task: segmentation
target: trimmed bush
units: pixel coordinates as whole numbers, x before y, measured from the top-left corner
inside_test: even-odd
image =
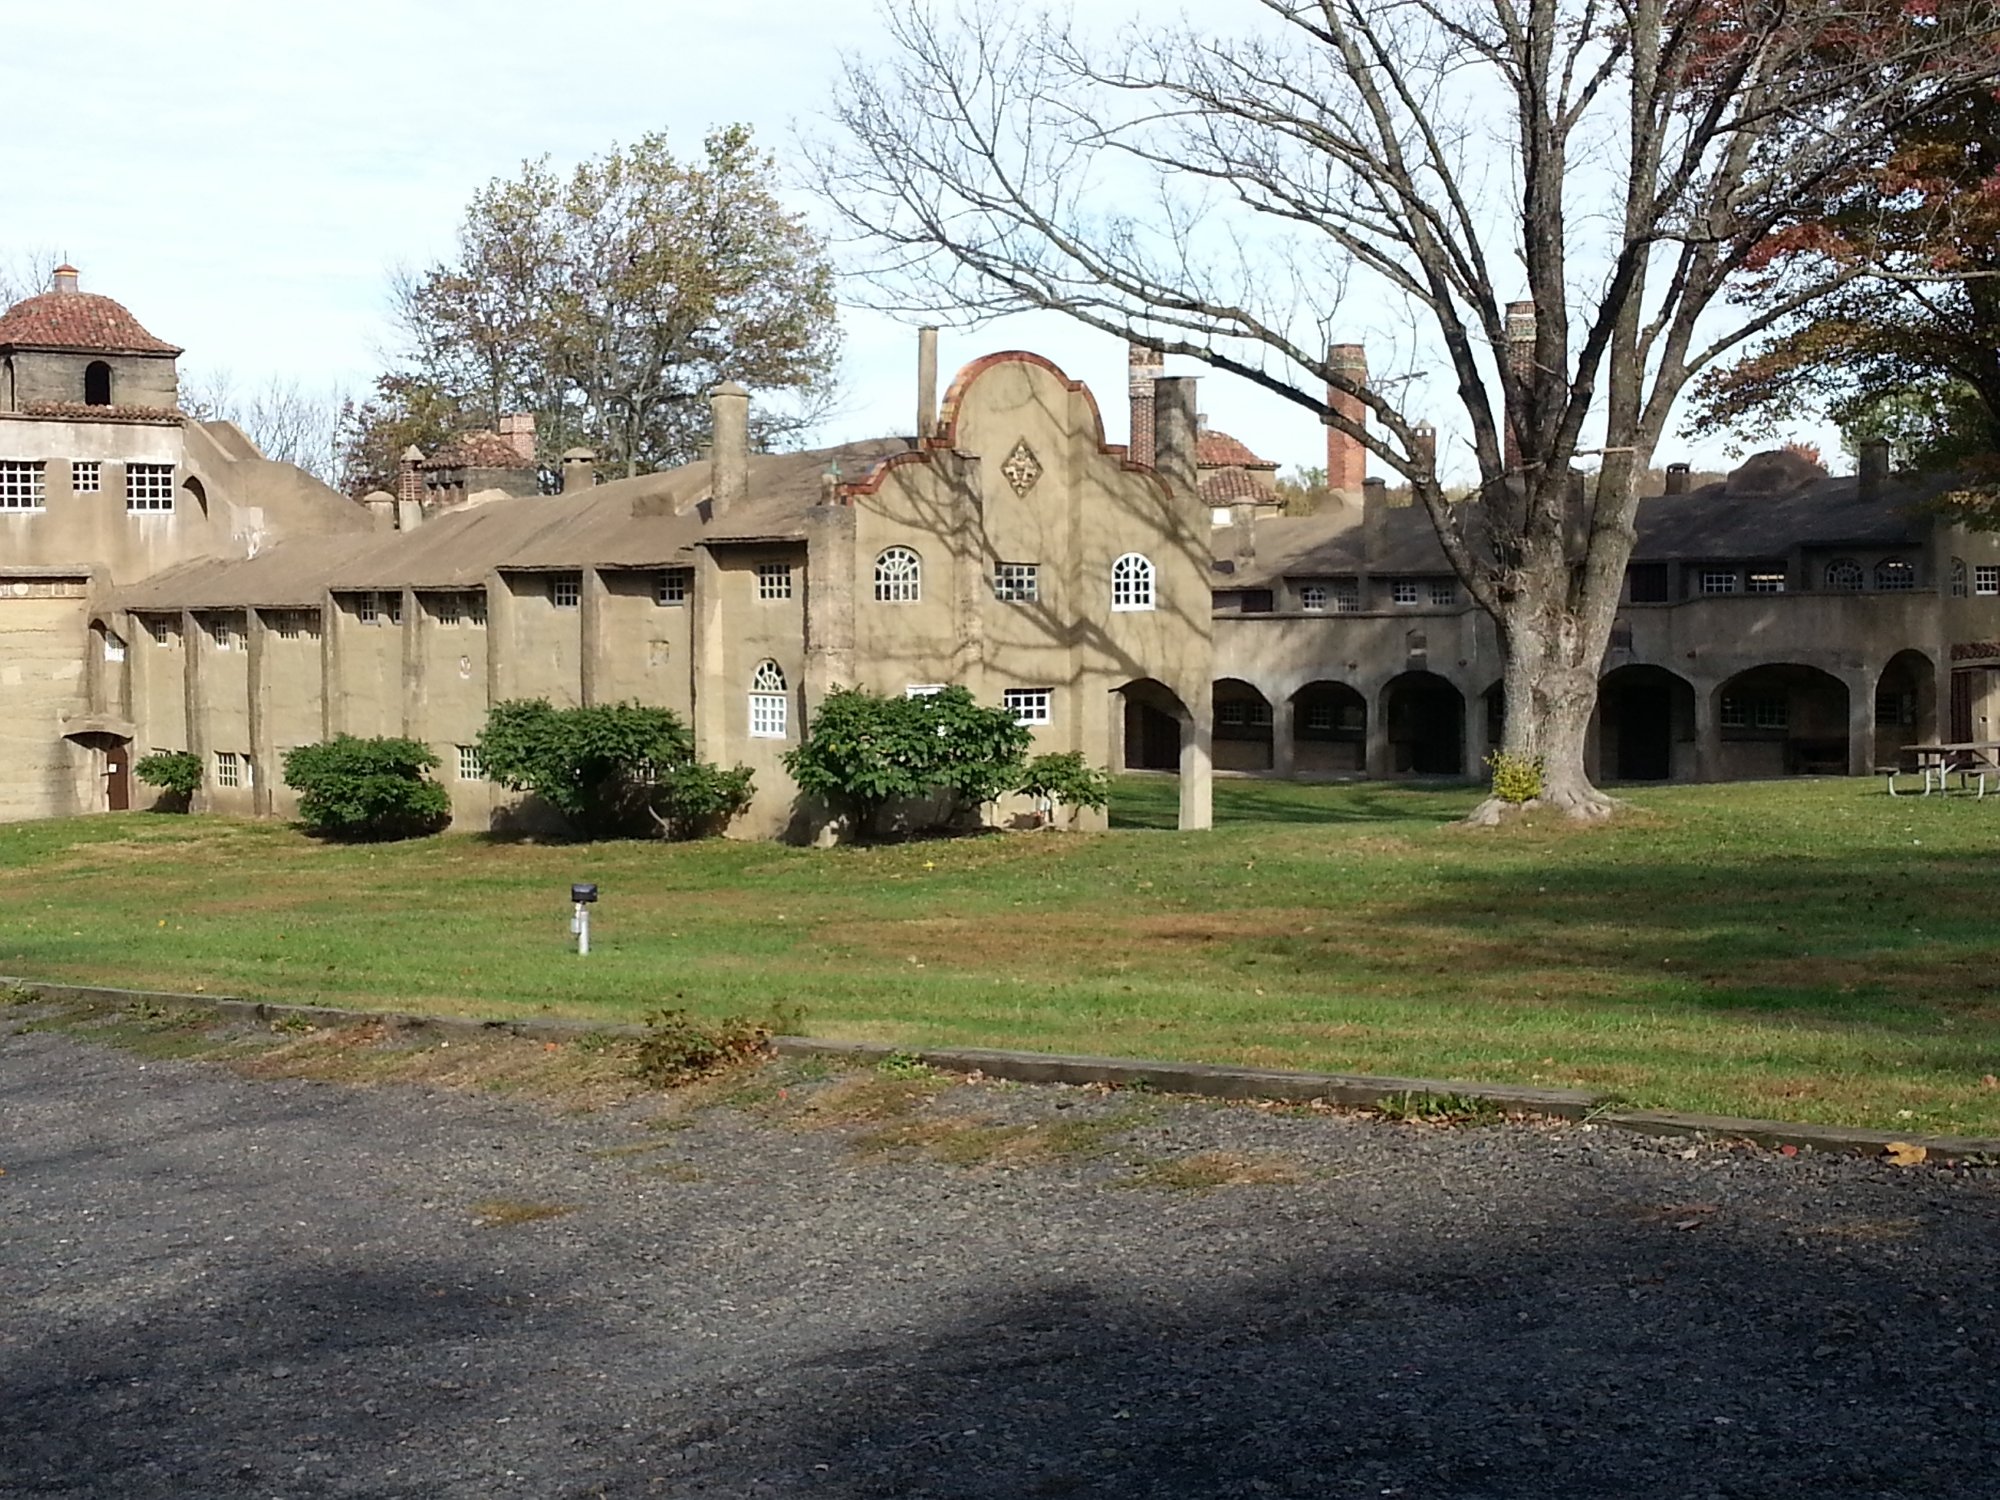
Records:
[[[171,810],[185,812],[204,778],[201,758],[189,751],[154,752],[138,760],[133,770],[140,781],[159,790],[163,795],[160,801]]]
[[[330,837],[350,839],[397,839],[439,832],[450,820],[449,794],[427,774],[439,765],[438,757],[424,745],[405,738],[343,736],[321,743],[297,747],[284,753],[285,783],[300,793],[299,817],[311,831]]]
[[[1029,762],[1014,790],[1047,805],[1051,818],[1057,805],[1069,809],[1071,822],[1079,808],[1102,810],[1108,805],[1110,783],[1108,773],[1089,765],[1080,752],[1061,752],[1042,755]]]

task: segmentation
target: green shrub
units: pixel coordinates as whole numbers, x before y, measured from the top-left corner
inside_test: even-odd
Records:
[[[1048,805],[1050,813],[1057,805],[1070,809],[1072,821],[1077,809],[1103,810],[1108,804],[1110,781],[1107,773],[1090,765],[1079,751],[1040,755],[1028,763],[1014,790]]]
[[[1032,734],[1006,710],[980,706],[963,687],[952,687],[924,696],[881,696],[856,688],[829,693],[814,716],[803,744],[785,755],[785,765],[802,791],[822,798],[850,815],[862,833],[876,833],[881,812],[891,802],[942,798],[941,822],[993,799],[1016,784]]]
[[[438,832],[449,820],[449,795],[426,774],[438,766],[438,757],[422,744],[405,738],[365,738],[343,735],[331,740],[286,751],[283,761],[285,782],[300,793],[299,811],[302,821],[314,832],[337,838],[390,839]]]
[[[1540,799],[1543,788],[1543,761],[1538,757],[1532,757],[1496,750],[1488,755],[1485,762],[1491,773],[1491,791],[1493,796],[1504,802],[1519,805]]]
[[[134,765],[134,772],[140,781],[159,790],[164,794],[161,801],[174,810],[185,811],[202,782],[203,770],[201,758],[190,751],[155,752],[142,758]]]
[[[695,760],[692,734],[672,710],[633,703],[557,710],[545,700],[513,700],[492,707],[477,746],[487,776],[513,790],[531,792],[562,813],[578,832],[591,837],[658,831],[676,838],[716,832],[747,806],[752,794],[752,773],[744,766],[726,770]]]

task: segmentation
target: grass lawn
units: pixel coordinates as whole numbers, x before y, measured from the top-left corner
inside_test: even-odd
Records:
[[[403,845],[327,847],[283,825],[136,813],[0,827],[0,973],[385,1008],[633,1019],[664,1005],[712,1016],[800,1005],[809,1033],[914,1044],[955,1043],[1592,1087],[1641,1105],[1946,1132],[2000,1134],[1999,798],[1887,799],[1878,780],[1836,780],[1635,790],[1631,815],[1607,830],[1538,822],[1493,831],[1456,827],[1471,791],[1221,781],[1213,834],[1173,833],[1170,779],[1120,781],[1111,834],[1006,836],[823,852],[759,844],[533,846],[456,835]],[[601,884],[590,958],[573,954],[566,889],[573,878]]]

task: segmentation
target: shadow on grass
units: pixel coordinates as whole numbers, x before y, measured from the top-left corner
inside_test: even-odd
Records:
[[[1214,783],[1213,806],[1217,826],[1244,824],[1345,825],[1386,822],[1447,823],[1463,817],[1476,801],[1477,792],[1459,783],[1304,783],[1246,778],[1220,778]],[[1178,779],[1170,776],[1126,776],[1114,780],[1109,823],[1113,829],[1174,830],[1178,824]]]

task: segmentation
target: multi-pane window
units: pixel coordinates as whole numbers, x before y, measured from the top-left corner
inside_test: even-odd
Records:
[[[1953,597],[1966,597],[1969,593],[1967,567],[1963,559],[1954,557],[1951,561],[1950,572],[1950,589]]]
[[[1014,716],[1017,723],[1024,725],[1049,725],[1052,721],[1052,690],[1044,688],[1015,688],[1003,690],[1003,707]]]
[[[377,624],[380,617],[377,595],[373,591],[358,593],[354,599],[354,613],[358,622],[364,624]]]
[[[1334,703],[1323,699],[1308,702],[1303,713],[1303,726],[1308,732],[1329,733],[1338,729],[1337,709]]]
[[[1416,606],[1420,601],[1420,592],[1418,583],[1414,580],[1399,579],[1391,582],[1391,602],[1398,606]]]
[[[1455,606],[1458,602],[1457,583],[1455,579],[1433,579],[1429,586],[1430,603],[1436,607],[1446,607]]]
[[[1978,596],[1989,596],[2000,595],[2000,565],[1975,565],[1973,572],[1974,593]]]
[[[1149,559],[1138,553],[1127,553],[1116,559],[1112,568],[1112,607],[1114,611],[1132,611],[1151,610],[1155,608],[1155,569]]]
[[[0,511],[20,511],[41,510],[45,508],[45,466],[42,462],[0,461]]]
[[[993,583],[995,598],[1002,602],[1039,602],[1038,564],[1029,563],[996,562]]]
[[[681,606],[687,604],[692,592],[693,570],[689,568],[667,568],[657,575],[654,595],[656,604],[662,606]]]
[[[271,618],[271,625],[274,632],[281,639],[298,639],[302,634],[300,612],[285,610],[276,612]]]
[[[1748,592],[1752,594],[1783,594],[1786,590],[1787,575],[1782,571],[1776,570],[1765,571],[1753,569],[1748,575]]]
[[[71,467],[71,486],[74,493],[89,493],[102,492],[102,466],[100,461],[74,461]]]
[[[483,767],[477,746],[473,745],[457,745],[456,750],[458,779],[462,781],[477,781],[485,779]]]
[[[173,644],[177,633],[175,624],[172,617],[164,615],[151,615],[145,617],[145,624],[151,638],[156,645],[165,646]]]
[[[1767,695],[1752,696],[1725,694],[1721,701],[1719,719],[1721,727],[1728,729],[1750,729],[1768,731],[1784,731],[1789,725],[1788,702],[1783,696]]]
[[[1220,703],[1216,707],[1216,723],[1221,726],[1240,727],[1248,723],[1247,704],[1239,700]]]
[[[126,660],[127,650],[125,641],[119,636],[107,630],[103,634],[103,657],[106,662],[121,663]]]
[[[1825,570],[1825,586],[1830,591],[1860,591],[1864,586],[1864,573],[1859,563],[1851,559],[1837,559],[1828,563]]]
[[[1701,571],[1699,581],[1701,594],[1707,596],[1735,594],[1739,592],[1739,576],[1735,570],[1710,569]]]
[[[907,547],[895,546],[884,550],[877,558],[874,571],[874,595],[876,602],[891,603],[917,602],[921,595],[921,564],[918,554]]]
[[[469,625],[476,628],[483,628],[487,622],[487,596],[483,590],[466,592],[463,596],[464,618]]]
[[[207,627],[216,651],[231,651],[241,649],[243,642],[241,629],[234,615],[215,615],[208,618]]]
[[[579,574],[562,574],[551,578],[549,586],[551,603],[558,608],[576,608],[580,606],[581,592],[581,578]]]
[[[215,779],[217,787],[234,789],[244,785],[244,763],[247,758],[236,753],[217,751],[215,755]]]
[[[174,510],[174,465],[131,462],[126,465],[126,496],[128,512],[146,512],[169,511]]]
[[[763,563],[757,565],[757,596],[760,601],[777,601],[788,600],[793,597],[792,567],[787,563]]]
[[[461,596],[453,593],[435,595],[431,601],[431,614],[435,623],[440,626],[457,626],[461,620]]]
[[[399,625],[403,622],[403,596],[400,590],[381,591],[379,595],[381,611],[390,624]]]
[[[749,696],[749,732],[752,737],[782,739],[788,734],[788,700],[784,674],[775,661],[766,660],[757,667],[752,678]]]
[[[1875,587],[1878,591],[1891,592],[1906,592],[1914,590],[1916,578],[1914,566],[1908,560],[1900,558],[1885,558],[1877,562],[1874,572]]]
[[[905,696],[910,699],[921,698],[933,696],[944,691],[947,685],[939,683],[926,683],[922,684],[907,684],[905,690]]]
[[[1359,612],[1361,608],[1361,597],[1358,579],[1336,579],[1332,585],[1332,595],[1335,612],[1352,613]]]
[[[1299,588],[1299,600],[1301,608],[1308,611],[1323,611],[1327,609],[1330,601],[1330,592],[1325,584],[1306,584]]]

